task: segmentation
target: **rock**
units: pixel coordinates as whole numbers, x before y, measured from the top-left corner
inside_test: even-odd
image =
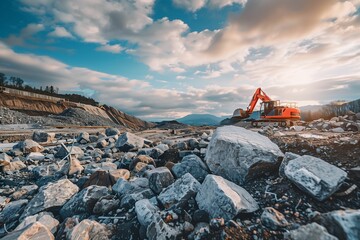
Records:
[[[70,156],[69,168],[67,172],[68,175],[80,174],[84,169],[84,168],[81,164],[79,160],[74,156]]]
[[[5,161],[1,161],[0,159],[0,163],[2,167],[2,171],[4,172],[8,172],[17,171],[26,168],[26,166],[23,162],[19,160],[17,161],[9,161],[11,162]]]
[[[38,189],[38,186],[34,184],[35,185],[31,185],[23,186],[18,190],[11,195],[12,198],[16,200],[18,200],[25,197],[29,195],[33,195]]]
[[[264,225],[269,228],[273,230],[275,230],[287,227],[289,224],[284,215],[275,209],[271,207],[266,207],[263,212],[261,216],[261,220],[263,224]]]
[[[32,152],[27,156],[27,160],[42,161],[46,158],[45,157],[42,153],[38,152]]]
[[[174,178],[169,169],[165,167],[160,167],[153,170],[148,171],[149,186],[152,191],[154,191],[154,193],[159,194],[162,190],[163,189],[170,185],[174,182]]]
[[[108,196],[101,197],[96,203],[93,209],[93,211],[95,214],[102,215],[109,213],[111,211],[118,209],[120,204],[120,200],[118,199],[113,195],[106,195]]]
[[[63,205],[60,211],[60,213],[63,219],[70,217],[74,215],[83,213],[87,213],[91,214],[96,203],[100,198],[106,195],[109,195],[110,193],[107,187],[93,185],[84,189],[75,195],[67,202]]]
[[[356,168],[351,168],[349,171],[349,177],[357,180],[360,180],[360,167],[354,167]]]
[[[14,231],[10,233],[0,240],[16,240],[14,239],[23,240],[51,240],[55,239],[53,235],[46,226],[39,222],[36,222],[18,231]]]
[[[115,163],[109,162],[103,162],[99,163],[95,163],[86,165],[84,169],[84,173],[87,174],[91,174],[95,172],[100,170],[105,171],[110,171],[115,170],[117,169],[117,165]]]
[[[346,131],[342,128],[340,127],[335,128],[331,129],[332,132],[337,133],[342,133]]]
[[[175,205],[176,206],[180,206],[187,202],[190,198],[195,196],[197,192],[198,192],[201,185],[200,184],[190,173],[187,173],[178,179],[172,184],[163,190],[158,197],[159,200],[165,208],[169,208]]]
[[[168,150],[169,150],[169,146],[166,144],[162,143],[156,146],[156,148],[157,148],[164,152]]]
[[[316,199],[320,201],[324,200],[330,196],[336,191],[337,191],[346,178],[347,176],[346,172],[318,158],[313,157],[311,156],[305,155],[294,159],[287,162],[284,168],[284,173],[288,179],[301,189],[309,194]]]
[[[32,172],[36,178],[40,178],[46,176],[53,176],[56,172],[60,170],[58,165],[54,163],[53,164],[45,165],[41,165],[33,168],[32,171]]]
[[[198,156],[197,156],[193,154],[191,155],[185,156],[180,163],[175,164],[172,169],[172,171],[174,174],[176,178],[180,178],[182,176],[187,173],[189,173],[196,179],[200,182],[200,183],[204,181],[205,178],[208,173],[207,167]]]
[[[206,177],[196,197],[196,201],[200,209],[208,212],[211,218],[216,218],[220,217],[226,220],[230,220],[238,214],[241,213],[250,213],[256,211],[259,207],[257,203],[247,191],[241,187],[219,176],[209,174]]]
[[[35,131],[32,136],[32,140],[36,142],[47,143],[47,142],[51,142],[53,141],[55,137],[55,133],[49,133],[45,132]]]
[[[54,208],[63,206],[70,198],[78,192],[79,188],[74,184],[67,179],[63,179],[56,182],[50,183],[40,188],[39,192],[33,198],[26,207],[22,215],[21,219],[28,216],[33,215],[42,211]]]
[[[193,215],[192,218],[194,223],[206,222],[210,222],[208,221],[210,220],[208,212],[204,210],[196,210]]]
[[[76,139],[78,143],[83,144],[89,143],[90,142],[89,133],[85,132],[83,132],[76,138],[78,139]]]
[[[26,217],[16,228],[15,231],[20,230],[35,222],[39,222],[49,229],[49,231],[53,234],[55,234],[57,230],[58,224],[59,226],[59,221],[51,216],[51,215],[45,212],[42,212],[42,213],[31,216]]]
[[[143,189],[127,194],[121,199],[121,203],[120,205],[122,208],[131,209],[137,201],[144,199],[149,199],[153,197],[154,197],[154,193],[149,189]]]
[[[302,226],[295,230],[292,230],[284,234],[284,239],[293,240],[337,240],[338,238],[328,233],[326,229],[322,226],[316,223],[311,223],[306,225]]]
[[[8,224],[14,221],[17,221],[28,203],[28,200],[24,200],[26,199],[23,200],[13,201],[5,205],[5,206],[0,213],[0,223],[3,223]]]
[[[69,153],[69,151],[71,151],[71,155],[73,155],[77,158],[80,158],[85,155],[84,154],[83,150],[79,147],[76,146],[68,147],[65,149],[62,145],[61,147],[55,155],[56,158],[58,158],[62,159],[68,155]]]
[[[121,151],[125,152],[132,151],[139,149],[141,149],[144,145],[144,139],[133,134],[128,132],[126,132],[119,136],[119,137],[116,143],[116,147]]]
[[[240,127],[230,126],[218,127],[213,135],[209,144],[205,158],[207,164],[212,173],[219,175],[235,183],[240,184],[244,183],[248,179],[277,168],[280,161],[284,155],[276,144],[272,142],[266,137],[259,134]]]
[[[108,232],[105,226],[95,221],[85,219],[78,224],[70,231],[66,234],[67,239],[72,240],[78,240],[82,239],[87,240],[87,239],[92,240],[105,240],[109,239],[108,236]]]
[[[159,210],[156,206],[152,205],[150,201],[147,199],[143,199],[138,201],[135,203],[135,211],[137,215],[138,220],[142,226],[146,226],[146,227],[154,220],[155,216]]]
[[[98,141],[96,147],[101,148],[106,148],[104,147],[108,146],[108,142],[104,139],[102,139]]]
[[[154,159],[149,156],[144,155],[140,155],[138,156],[134,159],[132,161],[129,166],[129,170],[134,170],[134,169],[138,163],[150,164],[154,166],[156,166],[155,163]],[[145,166],[144,164],[143,166]]]
[[[36,142],[30,139],[26,139],[26,140],[20,142],[14,146],[13,145],[13,149],[18,149],[25,153],[37,152],[41,152],[44,148]]]
[[[105,131],[106,136],[110,136],[119,135],[120,133],[120,131],[116,128],[107,128]]]
[[[89,179],[85,182],[83,186],[85,188],[94,185],[101,186],[110,187],[116,182],[112,180],[112,179],[109,172],[108,171],[98,170],[96,172],[92,173]]]
[[[164,239],[177,239],[177,237],[181,234],[181,230],[179,228],[175,228],[171,227],[165,223],[161,217],[162,216],[156,215],[153,221],[148,225],[146,233],[147,239],[151,240]]]
[[[302,156],[299,155],[294,153],[288,152],[286,152],[284,158],[281,163],[279,169],[279,176],[282,176],[280,177],[285,178],[286,176],[284,170],[285,172],[285,168],[289,161],[295,159]]]
[[[355,239],[360,239],[360,210],[354,210],[348,209],[350,210],[338,210],[326,213],[320,215],[319,219],[315,221],[322,225],[327,229],[329,233],[335,236],[340,239],[348,239],[348,240],[352,239],[357,240]]]
[[[125,195],[140,191],[142,190],[149,189],[149,183],[148,179],[144,178],[138,178],[132,179],[129,181],[126,180],[122,178],[120,178],[113,186],[112,190],[121,198]]]
[[[125,169],[117,169],[115,170],[111,170],[109,171],[110,177],[112,182],[115,183],[119,180],[118,179],[122,178],[126,180],[128,180],[130,178],[130,174],[129,170]]]

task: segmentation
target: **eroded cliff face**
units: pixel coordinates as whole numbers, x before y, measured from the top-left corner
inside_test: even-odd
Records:
[[[24,96],[17,96],[5,93],[0,93],[0,106],[9,108],[9,109],[21,111],[33,115],[58,114],[69,108],[80,108],[92,114],[100,116],[106,119],[109,119],[117,124],[121,125],[134,130],[139,130],[149,128],[154,126],[155,124],[147,122],[135,117],[122,112],[114,108],[110,107],[105,107],[101,108],[93,106],[83,104],[79,104],[70,102],[60,102],[38,99],[33,98]]]

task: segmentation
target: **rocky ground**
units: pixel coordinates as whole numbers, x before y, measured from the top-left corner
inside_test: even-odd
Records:
[[[234,126],[199,128],[189,127],[174,129],[154,129],[133,133],[111,128],[97,133],[53,134],[46,132],[35,132],[31,138],[20,142],[7,150],[4,146],[0,158],[1,173],[0,192],[0,239],[7,239],[308,239],[360,239],[360,192],[358,188],[360,181],[360,132],[354,127],[360,122],[352,115],[328,121],[321,120],[290,128],[277,128],[247,129]]]

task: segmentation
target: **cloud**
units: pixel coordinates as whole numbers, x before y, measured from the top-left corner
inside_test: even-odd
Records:
[[[22,29],[18,35],[13,34],[11,35],[7,38],[3,40],[5,43],[11,46],[24,46],[26,43],[27,45],[26,40],[30,40],[34,37],[32,36],[36,34],[39,32],[40,32],[45,29],[44,25],[43,24],[39,24],[31,23],[32,24],[28,24],[25,28]]]
[[[124,50],[123,49],[119,44],[109,45],[110,44],[106,44],[96,48],[97,51],[103,51],[113,53],[119,53]]]
[[[54,31],[51,32],[47,35],[52,37],[69,38],[74,38],[74,36],[63,27],[60,26],[56,26],[58,27],[55,27]]]
[[[223,7],[235,4],[243,4],[247,1],[245,0],[173,0],[173,3],[177,6],[181,8],[185,9],[191,12],[195,12],[200,9],[209,6],[207,7],[214,8],[223,8]]]

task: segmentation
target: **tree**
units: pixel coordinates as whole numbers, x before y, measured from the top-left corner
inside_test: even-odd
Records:
[[[15,81],[15,85],[16,87],[21,88],[23,87],[24,80],[20,79],[22,78],[17,77]]]
[[[54,91],[54,88],[51,84],[50,89],[50,93],[52,93],[53,95]]]
[[[16,82],[17,78],[13,76],[11,76],[9,80],[10,80],[11,85],[14,86],[16,85]]]
[[[40,87],[40,91],[43,91],[43,87],[41,85]]]
[[[0,73],[0,85],[3,86],[6,84],[6,79],[7,81],[6,75],[4,73]]]
[[[45,88],[45,92],[49,92],[49,86],[46,86]]]

